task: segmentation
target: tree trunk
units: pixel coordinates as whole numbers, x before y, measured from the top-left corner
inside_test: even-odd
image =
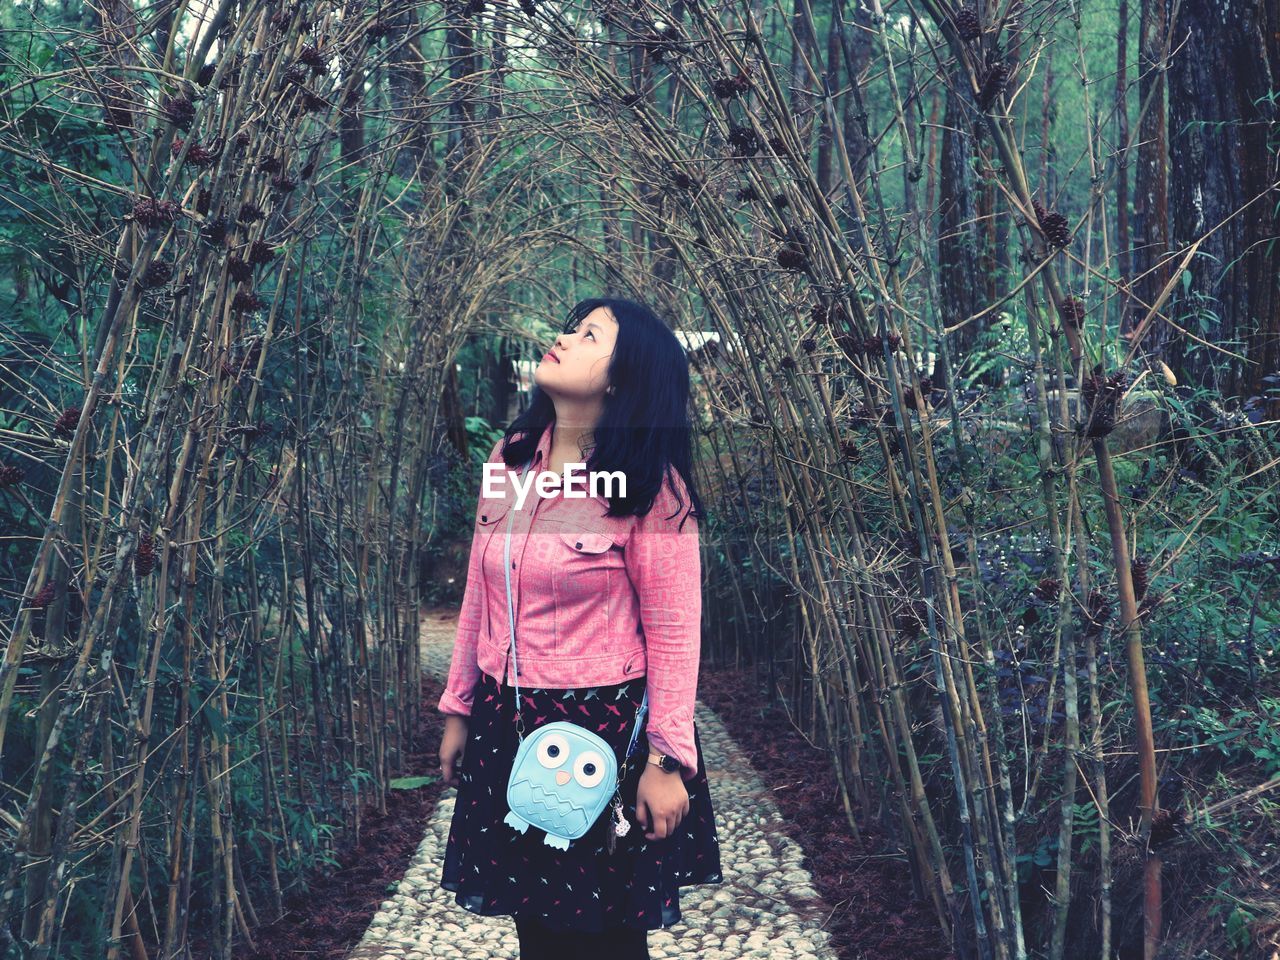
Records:
[[[966,78],[960,73],[947,85],[942,137],[942,156],[939,171],[938,278],[943,324],[950,326],[977,312],[979,300],[977,262],[980,238],[976,223],[972,165],[973,141],[962,97]],[[974,322],[951,335],[958,364],[973,344],[979,329]]]
[[[391,47],[387,54],[388,85],[392,111],[402,127],[401,144],[395,160],[395,174],[408,180],[416,177],[428,183],[434,175],[434,160],[431,148],[432,124],[428,109],[430,95],[426,85],[425,66],[421,49],[422,39],[417,33],[419,27],[416,6],[407,5],[391,18],[392,30],[386,41]]]
[[[1213,229],[1189,264],[1190,284],[1176,284],[1170,308],[1176,323],[1247,358],[1244,362],[1177,336],[1166,358],[1180,378],[1217,389],[1227,396],[1248,396],[1264,390],[1263,376],[1280,372],[1280,285],[1280,253],[1273,240],[1280,225],[1275,213],[1280,192],[1271,190],[1280,170],[1276,153],[1268,149],[1268,132],[1274,132],[1279,111],[1266,95],[1275,87],[1279,64],[1269,64],[1262,0],[1220,4],[1202,0],[1183,0],[1172,33],[1173,54],[1169,67],[1170,137],[1170,205],[1175,250]]]
[[[1115,92],[1116,141],[1121,147],[1117,155],[1116,188],[1116,231],[1115,248],[1117,252],[1119,275],[1126,278],[1132,276],[1132,266],[1129,246],[1130,242],[1128,173],[1128,151],[1122,148],[1128,142],[1129,130],[1127,96],[1128,85],[1127,74],[1128,0],[1119,0],[1116,40],[1117,58]]]
[[[1133,295],[1122,324],[1122,331],[1132,330],[1155,301],[1167,278],[1168,267],[1154,267],[1167,254],[1169,243],[1167,181],[1168,155],[1164,73],[1161,68],[1167,37],[1167,0],[1142,0],[1142,21],[1139,54],[1139,103],[1145,105],[1141,115],[1134,202]],[[1164,352],[1164,345],[1170,338],[1171,328],[1164,322],[1150,324],[1142,345],[1160,357]]]

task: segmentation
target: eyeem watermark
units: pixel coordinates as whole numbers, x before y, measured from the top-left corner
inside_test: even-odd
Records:
[[[586,468],[583,462],[566,462],[561,474],[546,470],[525,473],[523,478],[516,472],[507,469],[504,463],[484,463],[481,497],[488,499],[505,497],[500,486],[504,479],[511,483],[517,494],[515,509],[521,509],[529,491],[535,484],[540,497],[548,497],[558,484],[566,498],[611,497],[626,498],[626,477],[624,471],[592,471],[586,475],[576,472],[578,468]]]

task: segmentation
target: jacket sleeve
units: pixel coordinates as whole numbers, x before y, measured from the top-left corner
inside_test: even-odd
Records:
[[[675,757],[682,764],[681,777],[687,782],[697,774],[697,753],[693,726],[701,640],[701,567],[697,519],[687,515],[692,505],[683,482],[675,477],[683,503],[677,501],[671,478],[666,479],[648,514],[638,519],[624,550],[625,564],[638,598],[646,650],[649,715],[645,729],[652,749]]]
[[[483,543],[481,527],[478,521],[483,491],[483,482],[477,505],[465,587],[455,637],[450,670],[444,691],[437,704],[439,713],[470,716],[475,683],[479,679],[478,643],[485,616],[485,599],[482,580],[481,562]],[[491,452],[487,462],[496,462],[501,459],[498,453],[503,441],[499,440]]]

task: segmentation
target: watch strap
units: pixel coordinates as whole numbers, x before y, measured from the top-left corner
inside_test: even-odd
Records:
[[[674,761],[669,755],[651,752],[648,758],[648,762],[653,764],[666,772],[676,773],[680,768],[679,763]]]

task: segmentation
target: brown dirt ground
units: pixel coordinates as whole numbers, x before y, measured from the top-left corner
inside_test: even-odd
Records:
[[[826,926],[839,960],[954,960],[955,955],[943,941],[930,905],[914,898],[906,855],[855,811],[861,834],[860,842],[853,839],[840,798],[837,780],[826,751],[816,748],[795,728],[781,704],[766,705],[767,690],[753,683],[751,670],[703,669],[699,673],[698,698],[717,714],[766,784],[770,784],[787,833],[805,852],[804,867],[813,874],[815,887],[834,910]]]

